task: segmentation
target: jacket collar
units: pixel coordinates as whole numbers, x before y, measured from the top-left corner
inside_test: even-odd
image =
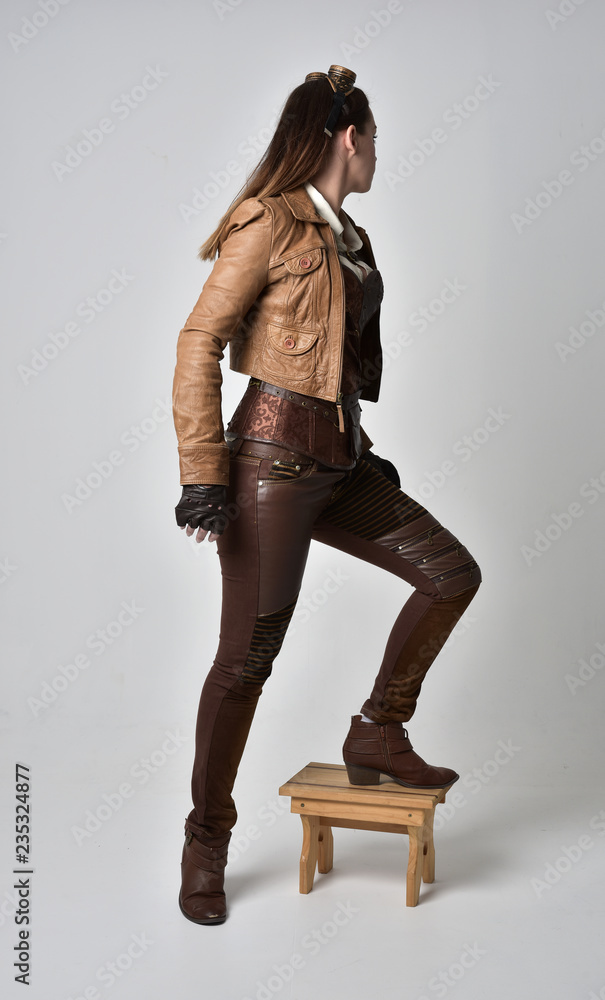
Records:
[[[295,217],[300,220],[318,223],[329,224],[327,220],[316,211],[315,207],[304,186],[303,185],[286,192],[282,192],[281,195]]]
[[[280,196],[284,200],[295,217],[300,220],[329,225],[329,221],[318,213],[305,187],[303,185],[286,192],[281,192]],[[365,250],[367,262],[375,269],[376,262],[366,234],[365,230],[354,223],[350,216],[344,212],[357,234],[361,239]]]
[[[305,186],[302,185],[290,191],[281,193],[281,195],[296,218],[305,221],[327,224],[334,230],[334,226],[330,219],[320,213],[316,207]],[[328,210],[327,214],[332,215],[339,225],[340,230],[336,235],[348,249],[358,250],[364,242],[361,234],[365,232],[361,227],[357,227],[346,211],[342,209],[346,220],[344,224],[331,210],[328,205]],[[317,192],[320,199],[324,201],[323,197]]]

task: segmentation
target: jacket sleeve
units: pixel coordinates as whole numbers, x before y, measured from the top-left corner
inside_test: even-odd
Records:
[[[272,215],[269,208],[257,199],[247,199],[233,211],[219,247],[219,255],[195,305],[178,337],[176,365],[173,386],[173,414],[178,443],[181,484],[229,484],[229,452],[225,441],[221,407],[222,374],[220,364],[227,344],[267,283],[272,237]]]

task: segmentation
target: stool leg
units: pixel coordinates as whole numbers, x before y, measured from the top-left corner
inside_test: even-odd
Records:
[[[419,897],[424,844],[423,835],[423,827],[412,826],[408,826],[409,848],[409,856],[407,873],[406,906],[413,906],[417,905]]]
[[[422,880],[426,883],[433,883],[435,876],[435,858],[433,834],[434,809],[427,809],[425,814],[424,835],[424,852],[422,872]]]
[[[307,815],[300,813],[303,829],[303,841],[300,862],[299,893],[309,893],[312,888],[318,855],[319,817]]]
[[[333,868],[333,837],[331,825],[320,824],[318,836],[318,871],[321,873],[327,873]]]

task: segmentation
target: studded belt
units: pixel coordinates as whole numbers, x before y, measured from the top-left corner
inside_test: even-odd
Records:
[[[336,426],[340,426],[339,415],[339,407],[344,413],[354,410],[358,405],[362,390],[343,396],[337,405],[328,401],[304,395],[266,382],[251,378],[249,385],[254,386],[259,390],[276,396],[280,396],[298,405],[317,412]]]
[[[228,442],[230,454],[234,456],[239,454],[259,458],[284,461],[292,464],[297,463],[299,467],[305,468],[313,463],[313,458],[270,442],[263,442],[238,437]]]

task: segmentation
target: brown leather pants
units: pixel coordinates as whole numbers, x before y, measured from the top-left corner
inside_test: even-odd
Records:
[[[338,471],[270,444],[246,441],[231,459],[228,513],[231,521],[217,543],[223,580],[223,597],[220,637],[216,659],[205,680],[199,706],[192,784],[193,807],[185,826],[209,845],[222,843],[238,818],[231,793],[258,699],[285,636],[298,597],[311,539],[316,539],[385,569],[415,587],[393,625],[372,692],[360,710],[375,722],[408,721],[413,714],[424,676],[477,590],[482,574],[467,549],[422,507],[361,458],[351,471]]]

